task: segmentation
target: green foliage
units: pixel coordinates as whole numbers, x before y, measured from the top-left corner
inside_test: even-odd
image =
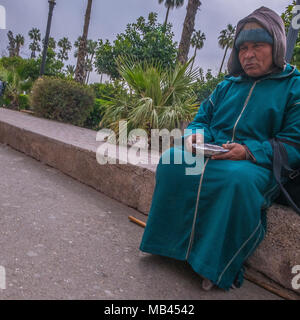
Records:
[[[62,61],[58,60],[56,57],[56,53],[52,49],[48,48],[47,52],[47,56],[44,75],[64,78],[65,74],[61,71],[64,65]],[[41,54],[35,61],[36,61],[37,76],[39,74],[42,58]]]
[[[96,96],[96,98],[109,101],[112,98],[114,98],[121,95],[122,93],[126,93],[127,92],[119,81],[115,81],[111,83],[107,82],[103,83],[95,83],[90,85],[90,86],[93,90]]]
[[[19,75],[16,71],[16,69],[12,67],[8,69],[4,68],[0,63],[0,79],[5,82],[6,82],[6,87],[2,101],[7,107],[14,109],[18,109],[19,105],[19,97],[22,92],[22,86],[24,83]]]
[[[293,16],[292,10],[295,5],[296,5],[296,1],[294,0],[292,4],[287,6],[285,11],[281,16],[283,20],[285,25],[286,33],[288,33],[289,29]],[[294,50],[294,53],[292,59],[290,63],[297,66],[298,69],[300,69],[300,33],[298,33],[298,36]]]
[[[206,40],[206,37],[204,33],[199,30],[198,31],[194,31],[194,32],[191,39],[191,46],[198,50],[202,49],[204,45],[204,41]]]
[[[3,67],[5,69],[9,72],[17,73],[18,76],[21,82],[20,85],[20,91],[24,91],[28,93],[30,90],[34,81],[38,78],[39,72],[39,67],[34,59],[23,59],[19,57],[4,57],[0,59],[0,63]]]
[[[93,108],[91,111],[86,120],[84,124],[84,127],[98,131],[100,128],[100,123],[102,119],[106,109],[105,104],[108,101],[104,100],[95,98]]]
[[[219,71],[219,74],[221,74],[223,67],[226,55],[229,48],[233,48],[234,40],[234,36],[236,31],[236,27],[231,25],[232,24],[228,24],[226,29],[221,30],[220,35],[218,38],[218,42],[219,46],[223,49],[225,49],[225,51]]]
[[[294,0],[292,4],[287,6],[285,11],[286,12],[282,13],[281,18],[283,19],[285,26],[286,33],[288,33],[289,28],[292,20],[293,15],[292,10],[295,5],[296,5],[296,1]]]
[[[73,65],[67,65],[65,70],[65,74],[67,78],[72,79],[74,79],[75,71],[75,66]]]
[[[1,57],[0,62],[4,68],[10,70],[14,69],[19,75],[23,80],[29,79],[35,81],[39,76],[40,67],[41,63],[41,56],[37,59],[25,59],[18,57]],[[45,75],[52,76],[64,76],[60,71],[64,63],[56,59],[56,54],[52,49],[48,49],[47,56],[45,71]]]
[[[106,105],[113,99],[117,97],[128,93],[126,91],[118,81],[116,81],[112,83],[105,82],[104,84],[100,83],[95,83],[90,85],[90,87],[93,91],[96,97],[92,111],[85,122],[84,126],[91,129],[98,130],[100,129],[100,123],[106,110]]]
[[[56,41],[53,37],[49,37],[48,44],[48,48],[52,49],[53,50],[57,49],[56,48]],[[45,44],[45,39],[42,40],[43,48]]]
[[[2,57],[0,60],[1,65],[6,69],[12,70],[13,69],[19,69],[20,67],[22,68],[24,64],[24,60],[22,58],[14,56],[15,57]]]
[[[210,97],[208,96],[213,92],[217,85],[219,83],[224,80],[226,74],[222,73],[221,73],[216,77],[213,76],[210,69],[208,69],[206,74],[205,77],[203,71],[200,67],[199,71],[200,77],[197,78],[197,82],[194,84],[193,89],[196,95],[197,95],[197,99],[200,105],[206,98]]]
[[[20,95],[24,92],[28,95],[30,91],[34,82],[38,79],[40,70],[41,58],[35,59],[23,59],[17,56],[12,57],[2,57],[0,60],[0,73],[2,80],[7,81],[7,90],[5,91],[4,102],[6,106],[15,109],[21,108],[20,101]],[[49,49],[48,51],[45,72],[46,75],[53,76],[57,76],[63,78],[64,74],[60,72],[63,65],[60,61],[55,58],[55,54],[53,50]]]
[[[118,74],[117,67],[115,62],[116,52],[116,48],[111,44],[109,40],[104,41],[100,38],[98,45],[98,47],[96,53],[96,57],[95,66],[99,74],[104,74],[102,73],[109,75],[111,78],[116,79],[120,77],[119,72]]]
[[[22,110],[28,110],[30,109],[29,96],[25,94],[20,94],[19,97],[19,109]]]
[[[178,8],[182,6],[183,6],[184,2],[184,0],[158,0],[159,4],[164,3],[165,7],[168,8],[169,8],[173,9],[174,7]]]
[[[99,74],[103,73],[108,74],[111,78],[116,79],[120,78],[116,61],[119,55],[130,55],[139,61],[151,61],[153,58],[159,60],[163,68],[174,68],[177,55],[177,43],[172,41],[174,35],[171,31],[171,25],[168,24],[165,29],[162,25],[157,22],[157,13],[149,13],[148,20],[147,22],[144,17],[139,17],[136,23],[128,24],[124,33],[118,34],[116,39],[112,44],[108,41],[99,40],[99,44],[96,53],[96,60],[95,65]]]
[[[192,86],[196,79],[196,73],[190,70],[190,61],[184,65],[177,64],[174,69],[170,68],[166,70],[160,63],[155,60],[151,62],[141,62],[125,57],[118,59],[118,69],[122,77],[132,92],[132,95],[122,94],[107,104],[107,108],[101,124],[114,130],[118,135],[118,125],[120,120],[127,120],[128,132],[133,129],[140,128],[146,130],[150,136],[150,129],[161,129],[165,128],[170,130],[180,127],[182,121],[191,121],[196,111],[195,103],[196,97],[192,89]]]
[[[29,46],[29,48],[31,51],[31,58],[35,58],[36,57],[36,53],[41,51],[41,47],[40,43],[41,39],[41,33],[39,29],[37,28],[32,28],[29,32],[28,34],[30,38],[32,41]]]
[[[59,52],[57,56],[60,61],[62,62],[69,59],[68,53],[72,48],[71,42],[69,41],[67,37],[65,37],[58,41],[58,42]]]
[[[83,126],[93,107],[94,101],[94,95],[92,90],[88,87],[80,84],[72,80],[67,80],[51,77],[44,77],[38,79],[34,84],[30,97],[31,106],[36,114],[45,118],[56,120],[80,126]]]
[[[184,3],[184,0],[158,0],[159,4],[164,3],[164,4],[167,9],[166,18],[165,17],[164,28],[165,28],[167,24],[168,20],[169,10],[172,9],[182,7]]]
[[[13,33],[10,29],[7,34],[9,44],[7,48],[9,52],[9,56],[12,57],[18,57],[20,54],[20,50],[23,45],[24,45],[25,39],[23,35],[22,34],[18,34],[14,37]]]

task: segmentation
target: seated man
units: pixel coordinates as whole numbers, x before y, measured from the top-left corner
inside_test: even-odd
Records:
[[[275,12],[262,6],[238,23],[233,49],[228,64],[229,75],[217,87],[210,97],[202,103],[193,121],[187,127],[192,130],[204,129],[204,142],[226,147],[230,152],[205,159],[202,173],[197,175],[185,175],[186,164],[164,164],[160,161],[157,168],[155,189],[147,223],[140,247],[141,251],[187,261],[197,273],[205,279],[204,288],[213,284],[226,290],[234,285],[240,288],[243,278],[243,264],[264,238],[266,231],[266,217],[267,209],[278,194],[279,189],[272,171],[272,148],[268,140],[275,137],[300,143],[300,74],[295,67],[285,63],[286,39],[283,21]],[[167,151],[171,154],[170,160],[178,151],[182,154],[192,151],[192,142],[203,139],[202,135],[191,134],[185,138],[185,149],[172,148]],[[300,166],[300,151],[292,146],[285,144],[291,167]]]

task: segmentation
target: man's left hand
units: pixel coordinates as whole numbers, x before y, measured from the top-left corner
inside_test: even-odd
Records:
[[[216,160],[246,160],[246,151],[244,147],[240,144],[236,143],[232,143],[230,144],[223,144],[222,147],[226,149],[229,149],[230,151],[226,153],[224,153],[217,155],[212,156],[211,159]]]

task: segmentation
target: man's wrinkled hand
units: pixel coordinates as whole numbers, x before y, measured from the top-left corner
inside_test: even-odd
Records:
[[[229,149],[230,151],[226,153],[224,153],[217,155],[212,156],[211,159],[216,160],[246,160],[246,149],[240,144],[236,143],[233,143],[229,144],[223,144],[222,147],[226,149]]]

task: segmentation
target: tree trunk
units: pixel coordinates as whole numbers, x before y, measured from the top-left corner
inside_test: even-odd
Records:
[[[90,76],[90,71],[88,71],[86,78],[86,84],[88,84]]]
[[[88,84],[90,76],[90,74],[93,70],[92,71],[88,71],[87,80],[87,84]],[[91,60],[91,62],[93,66],[93,62],[95,53],[93,55],[92,53]]]
[[[177,56],[178,61],[182,64],[186,63],[188,59],[188,56],[192,34],[194,30],[195,22],[197,11],[201,4],[200,0],[189,0],[187,7],[187,12],[184,23],[181,39],[179,47],[178,58]]]
[[[84,26],[83,33],[80,43],[78,53],[76,69],[75,74],[75,80],[83,84],[84,84],[85,78],[85,60],[87,52],[87,42],[88,32],[90,21],[92,4],[92,0],[88,0],[87,8],[86,10]]]
[[[15,46],[10,45],[8,49],[9,51],[9,57],[14,57],[15,56],[15,52],[16,50]]]
[[[12,57],[14,57],[15,51],[15,50],[10,48],[9,51],[9,55],[10,59]]]
[[[219,75],[221,73],[225,59],[229,46],[227,44],[225,51],[222,62],[219,72]]]
[[[191,71],[192,71],[196,56],[197,51],[197,47],[195,46],[194,56],[193,57],[193,61],[191,67]]]
[[[15,56],[18,57],[20,56],[20,45],[17,44],[15,50]]]
[[[168,18],[170,9],[170,5],[167,9],[166,18],[165,19],[164,26],[164,30],[166,30],[166,25],[167,27]]]

